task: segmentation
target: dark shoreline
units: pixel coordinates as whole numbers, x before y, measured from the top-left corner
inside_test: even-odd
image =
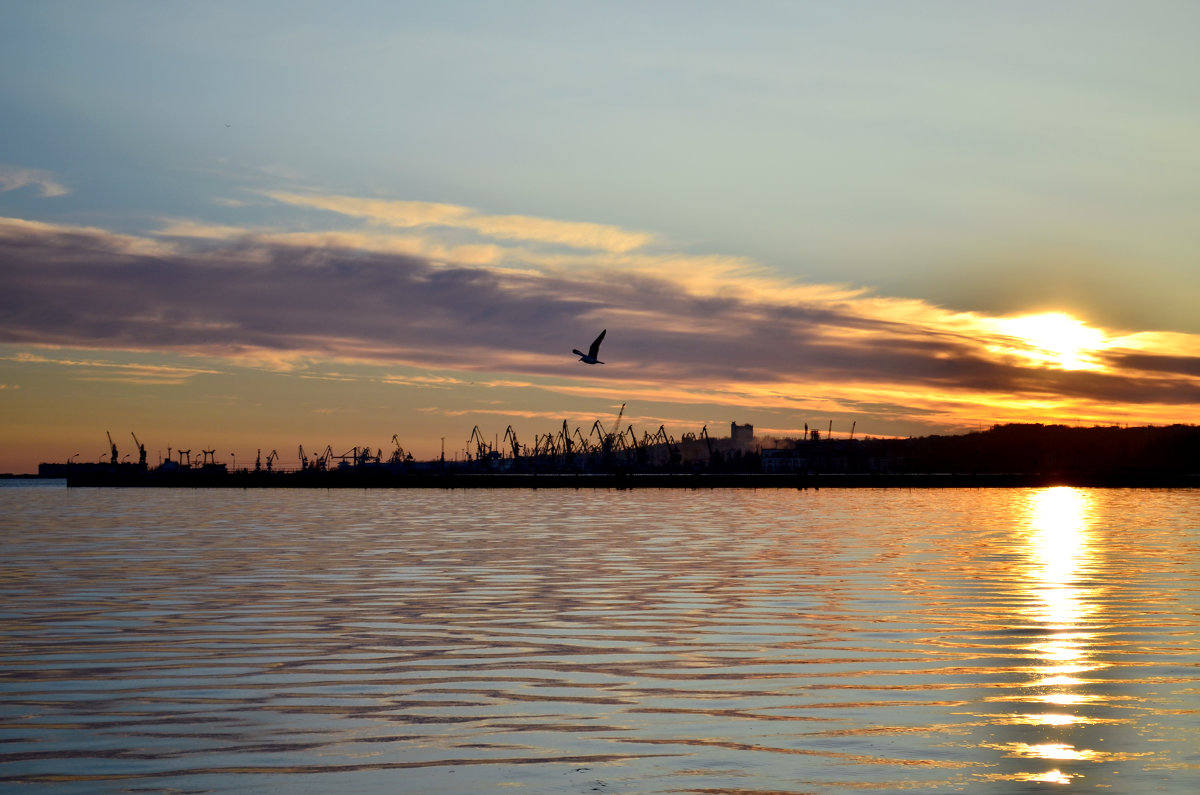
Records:
[[[844,439],[818,438],[818,434],[766,449],[724,449],[710,440],[665,441],[629,449],[570,447],[565,451],[518,455],[515,443],[511,457],[484,445],[464,460],[416,461],[397,452],[385,462],[377,455],[332,456],[332,450],[310,461],[302,455],[301,469],[233,468],[210,459],[200,463],[166,460],[152,467],[145,463],[119,462],[114,445],[110,462],[44,463],[37,468],[42,478],[66,478],[69,486],[249,488],[593,488],[616,489],[647,488],[992,488],[1064,486],[1123,488],[1194,488],[1200,486],[1200,426],[1182,425],[1134,427],[1100,426],[1085,428],[1036,424],[1011,424],[957,436]]]
[[[395,474],[387,471],[259,472],[208,473],[193,471],[163,473],[154,470],[134,473],[74,472],[67,476],[68,487],[280,488],[505,489],[622,489],[645,488],[733,489],[908,488],[1017,488],[1062,486],[1120,488],[1200,488],[1200,474],[1168,473],[1122,473],[1098,474],[1041,473],[819,474],[692,473],[659,474],[655,473],[415,473]]]

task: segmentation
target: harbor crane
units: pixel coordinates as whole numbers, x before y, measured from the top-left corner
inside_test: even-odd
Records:
[[[628,429],[624,433],[628,433],[629,442],[624,444],[626,450],[633,450],[634,457],[638,464],[644,463],[645,457],[645,450],[644,446],[640,445],[637,437],[632,425],[629,425]]]
[[[189,450],[177,449],[176,452],[179,457],[179,465],[184,467],[184,460],[186,455],[186,466],[190,468],[192,463],[190,456],[191,451]]]
[[[469,446],[473,441],[476,446],[476,460],[482,462],[487,456],[490,451],[490,446],[483,437],[477,424],[473,429],[467,443]]]
[[[626,404],[622,403],[614,425],[614,432],[607,431],[597,418],[593,425],[589,437],[593,434],[597,436],[599,450],[603,456],[608,457],[612,455],[618,443],[618,438],[617,430],[620,426]]]
[[[615,450],[618,446],[623,447],[623,435],[620,431],[620,427],[626,405],[623,401],[620,407],[619,411],[613,425],[613,432],[605,434],[604,438],[609,452]]]
[[[266,468],[268,472],[272,471],[274,461],[278,459],[279,455],[276,450],[272,450],[268,456],[266,460]]]
[[[594,423],[588,437],[595,435],[598,441],[598,447],[605,456],[611,454],[612,442],[609,434],[597,419]]]
[[[401,445],[397,434],[393,434],[392,441],[395,448],[389,460],[390,463],[399,463],[412,461],[413,457],[411,453],[407,453]]]
[[[665,426],[662,424],[653,438],[659,441],[666,446],[669,456],[669,465],[673,468],[677,467],[681,461],[681,455],[680,450],[675,441],[665,430]]]
[[[327,468],[329,462],[334,456],[331,446],[327,444],[327,446],[320,456],[313,460],[318,470],[325,471]]]
[[[119,457],[118,450],[112,439],[110,432],[106,431],[106,432],[111,450],[110,461],[111,465],[117,465]]]
[[[215,449],[213,450],[202,450],[203,457],[202,462],[202,466],[216,465],[215,453]]]
[[[573,443],[566,419],[564,420],[562,426],[559,436],[562,442],[561,448],[566,456],[570,456],[572,452]]]
[[[374,455],[372,455],[370,446],[356,447],[340,455],[336,456],[340,461],[339,468],[351,466],[363,466],[371,464],[378,464],[382,455],[382,449]],[[330,458],[334,457],[330,449]]]
[[[506,430],[504,437],[504,441],[511,444],[512,456],[514,462],[520,458],[520,446],[515,432],[511,425],[509,425]]]
[[[715,454],[712,440],[707,431],[707,427],[705,424],[702,428],[700,435],[704,440],[707,447],[709,458],[709,462],[710,468],[713,463]]]
[[[146,451],[145,447],[138,439],[135,434],[131,430],[131,434],[139,453],[139,466],[146,467]]]
[[[536,457],[540,455],[557,455],[559,451],[555,434],[547,432],[544,436],[542,435],[535,436],[535,444],[533,454]]]

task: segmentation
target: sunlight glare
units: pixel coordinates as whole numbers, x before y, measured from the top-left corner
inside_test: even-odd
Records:
[[[1057,713],[1044,713],[1042,714],[1028,714],[1024,716],[1031,723],[1035,725],[1054,726],[1069,726],[1081,722],[1079,717],[1073,715]]]
[[[1087,681],[1075,675],[1100,668],[1093,660],[1090,647],[1095,635],[1087,630],[1096,609],[1095,594],[1082,584],[1087,576],[1093,554],[1090,541],[1091,496],[1085,491],[1067,487],[1038,489],[1030,493],[1028,505],[1028,524],[1022,534],[1027,563],[1023,573],[1024,589],[1029,598],[1025,605],[1026,619],[1043,628],[1043,634],[1029,640],[1028,647],[1041,663],[1026,670],[1033,676],[1028,686],[1041,692],[1029,694],[1029,701],[1070,707],[1095,700],[1096,696],[1078,691]]]
[[[1050,771],[1047,771],[1039,776],[1032,776],[1029,781],[1052,784],[1069,784],[1073,778],[1059,770],[1055,769]]]
[[[1040,314],[1001,319],[998,324],[1002,332],[1022,342],[1021,354],[1035,361],[1067,370],[1100,369],[1100,365],[1092,354],[1106,346],[1106,335],[1101,330],[1087,326],[1084,322],[1060,311]]]

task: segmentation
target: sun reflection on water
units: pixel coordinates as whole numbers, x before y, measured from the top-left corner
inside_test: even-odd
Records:
[[[1085,676],[1105,666],[1095,659],[1093,626],[1098,608],[1096,586],[1087,582],[1096,565],[1092,533],[1093,498],[1085,491],[1064,487],[1034,491],[1029,498],[1028,529],[1021,539],[1026,563],[1021,573],[1028,599],[1022,601],[1025,622],[1037,631],[1037,639],[1027,645],[1038,661],[1029,667],[1024,702],[1057,706],[1057,712],[1022,716],[1030,725],[1063,731],[1092,722],[1081,709],[1101,701],[1103,697],[1081,689],[1093,681]],[[1077,746],[1064,740],[1008,744],[1005,749],[1011,757],[1052,761],[1101,761],[1107,753]],[[1076,774],[1057,769],[1021,773],[1025,780],[1068,784]]]
[[[1031,527],[1027,542],[1031,565],[1029,573],[1035,585],[1033,590],[1040,600],[1031,613],[1034,619],[1057,628],[1068,630],[1086,621],[1093,609],[1077,582],[1090,561],[1091,551],[1088,523],[1089,497],[1080,490],[1064,487],[1036,491],[1031,498]],[[1082,655],[1073,650],[1073,646],[1082,646],[1087,635],[1067,633],[1057,636],[1058,646],[1062,651],[1055,659],[1074,659]]]

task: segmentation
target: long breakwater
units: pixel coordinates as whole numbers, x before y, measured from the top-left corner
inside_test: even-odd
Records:
[[[395,473],[383,468],[349,468],[342,470],[281,472],[178,470],[168,471],[91,467],[66,474],[68,487],[276,488],[495,489],[631,489],[635,488],[684,489],[933,488],[1022,488],[1059,486],[1141,488],[1189,488],[1200,486],[1200,475],[1183,473],[1155,473],[1091,475],[1052,473],[1006,473],[978,474],[946,473],[792,474],[730,473],[478,473],[455,471],[423,473]]]

